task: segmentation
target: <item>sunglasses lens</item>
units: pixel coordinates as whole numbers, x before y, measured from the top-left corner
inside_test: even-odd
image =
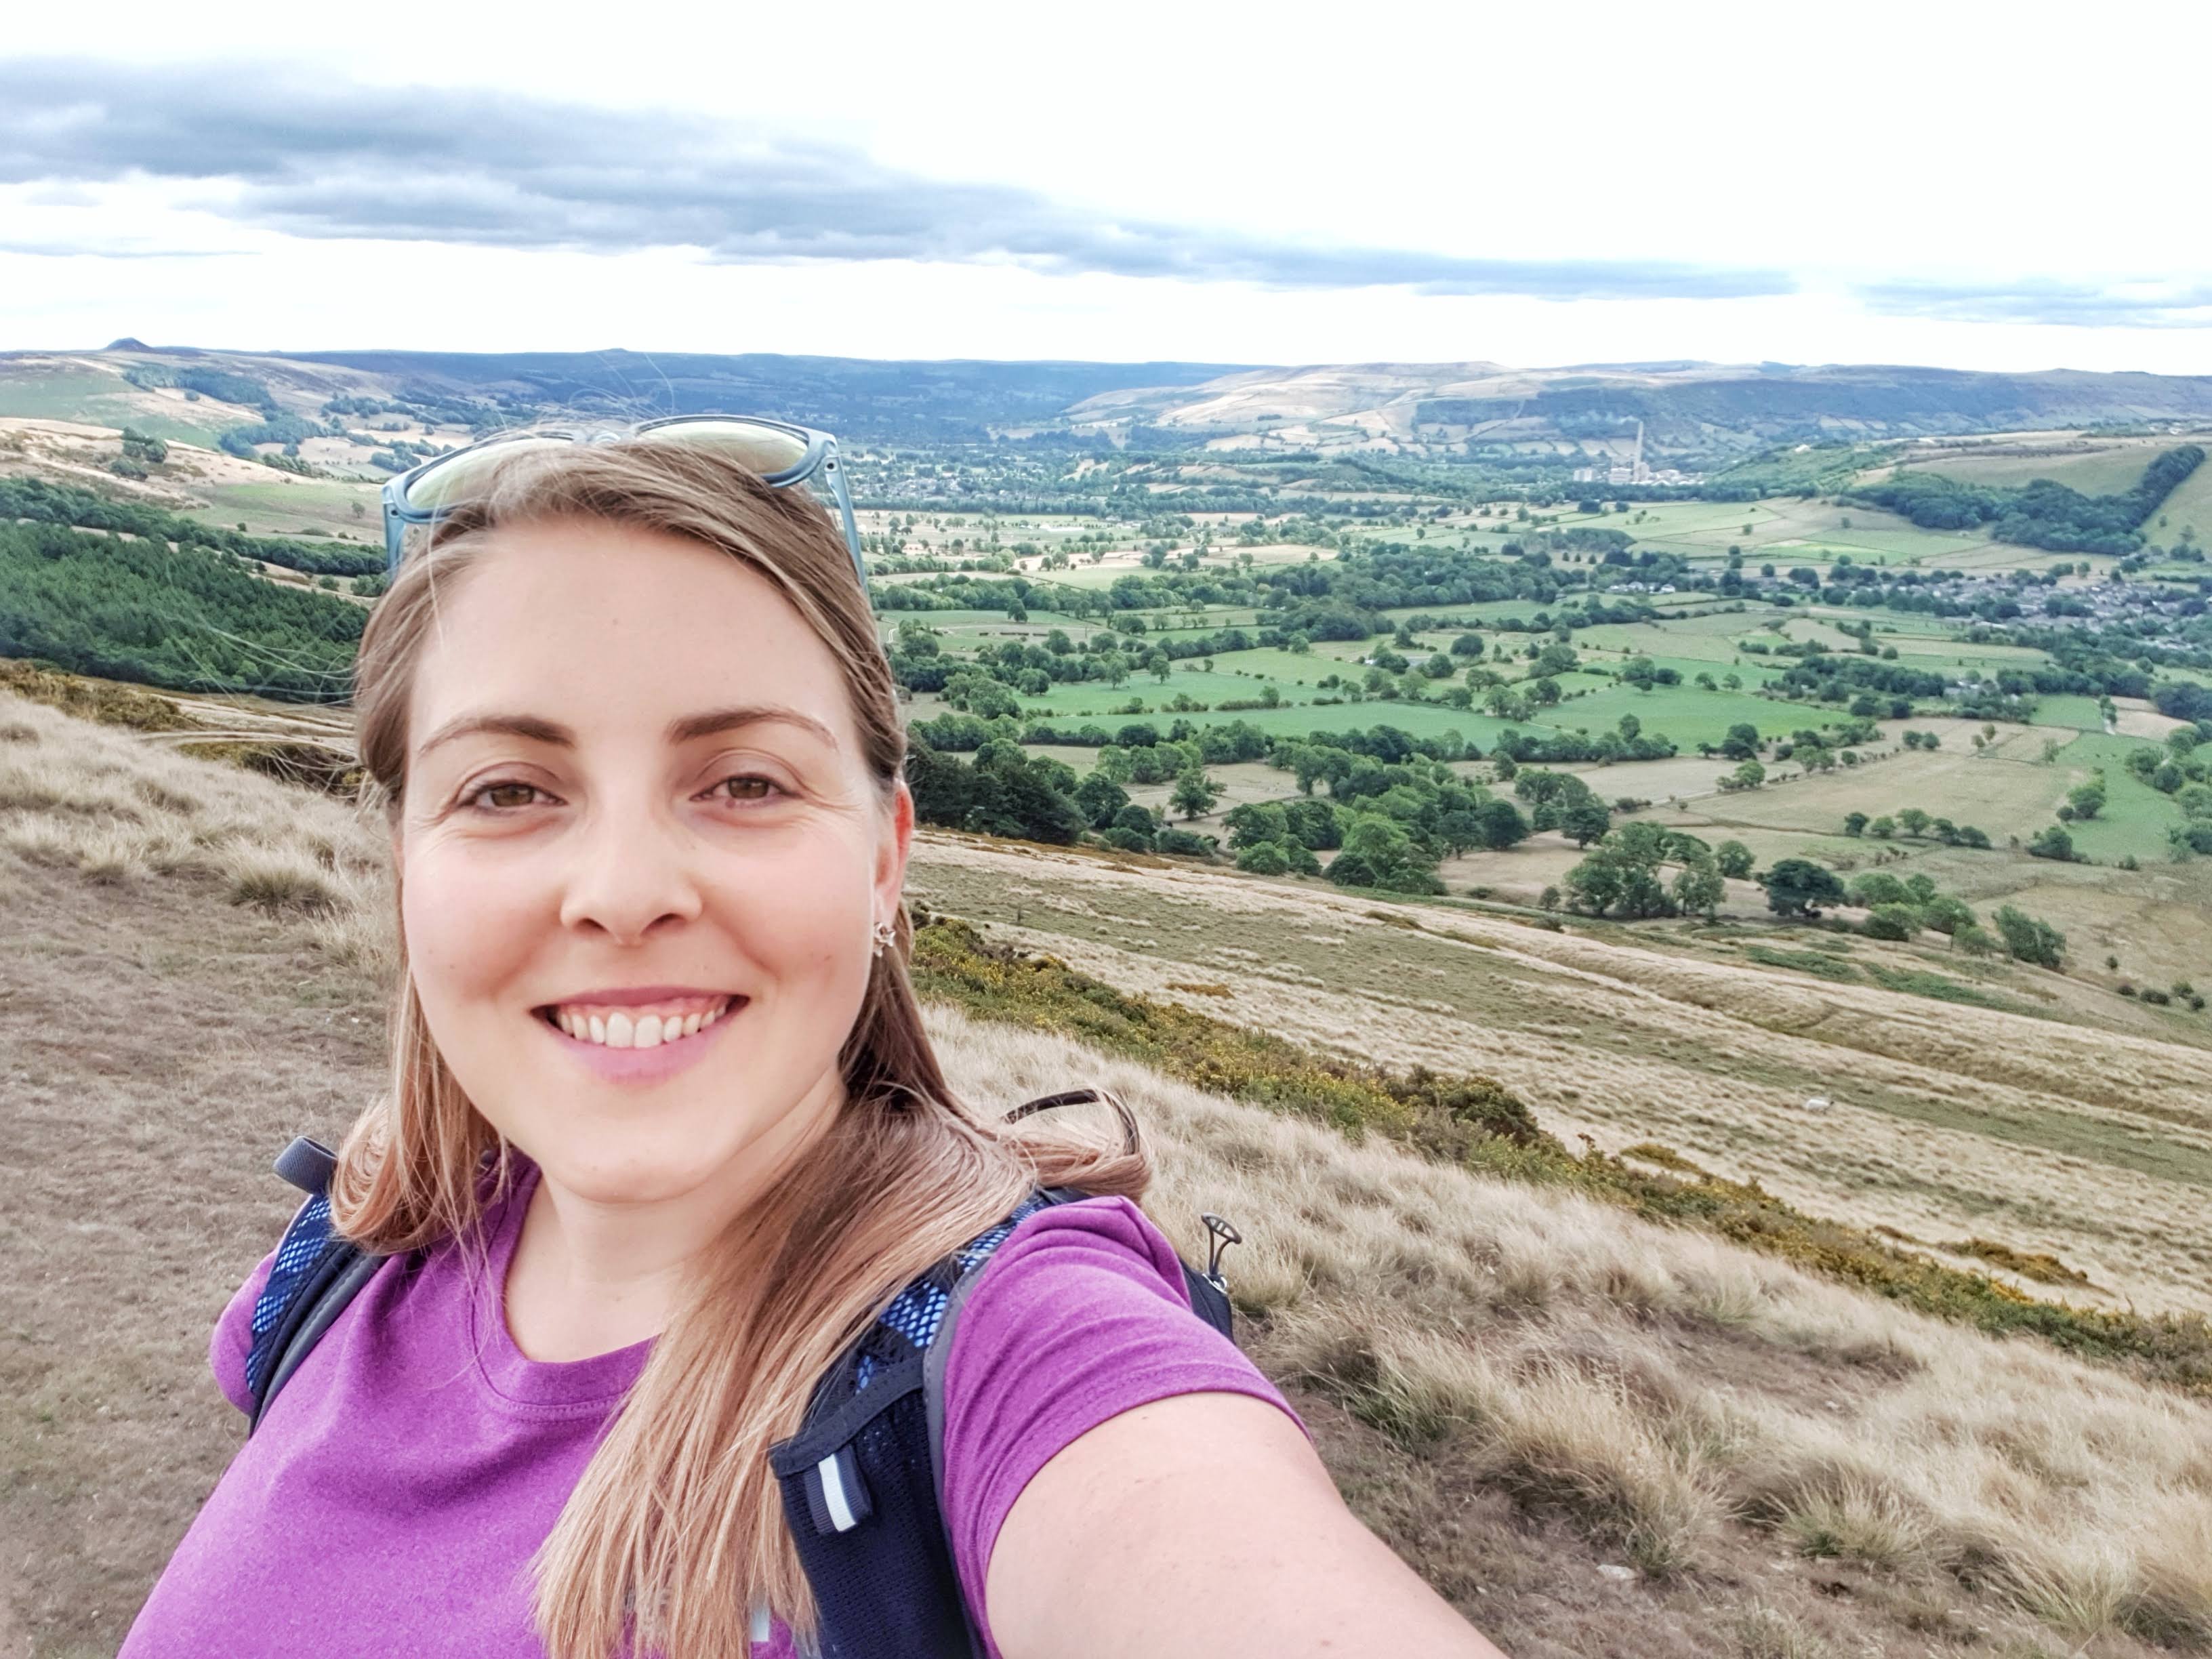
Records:
[[[525,438],[495,443],[477,450],[463,452],[433,467],[408,487],[405,501],[410,509],[438,511],[468,498],[492,470],[519,453],[564,445],[568,440]]]
[[[742,419],[687,421],[638,433],[634,441],[670,443],[714,448],[758,475],[770,477],[798,465],[807,455],[808,441],[798,434],[768,424]]]

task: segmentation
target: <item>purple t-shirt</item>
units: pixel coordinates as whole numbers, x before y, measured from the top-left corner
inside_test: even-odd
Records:
[[[579,1361],[545,1364],[525,1358],[506,1328],[502,1286],[538,1172],[526,1159],[512,1196],[486,1216],[489,1273],[471,1281],[453,1246],[386,1262],[311,1352],[225,1471],[139,1613],[118,1659],[380,1659],[396,1652],[467,1653],[474,1659],[543,1659],[530,1620],[525,1563],[549,1533],[614,1411],[645,1364],[650,1340]],[[1178,1394],[1229,1391],[1291,1408],[1245,1356],[1190,1313],[1174,1249],[1132,1203],[1109,1197],[1057,1206],[1025,1219],[999,1250],[965,1305],[948,1363],[944,1503],[960,1580],[980,1627],[988,1560],[1001,1523],[1030,1479],[1066,1444],[1121,1411]],[[271,1265],[266,1258],[231,1299],[213,1331],[210,1360],[218,1384],[240,1411],[251,1411],[244,1376],[252,1311]],[[793,1644],[779,1622],[755,1659],[789,1659]]]

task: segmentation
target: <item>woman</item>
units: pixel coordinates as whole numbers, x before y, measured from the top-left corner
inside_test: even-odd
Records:
[[[630,442],[516,447],[459,504],[377,607],[356,665],[360,753],[387,801],[403,951],[392,1090],[346,1136],[331,1194],[338,1227],[386,1261],[284,1387],[215,1490],[133,1626],[124,1655],[668,1655],[670,1659],[805,1651],[816,1608],[768,1453],[802,1422],[814,1384],[896,1291],[1046,1185],[1097,1194],[1022,1220],[968,1298],[945,1379],[943,1510],[969,1618],[1002,1659],[1496,1653],[1348,1513],[1283,1399],[1234,1347],[1192,1316],[1174,1253],[1138,1211],[1145,1157],[1034,1140],[954,1099],[931,1051],[906,974],[901,893],[913,824],[893,684],[848,549],[817,505],[701,445]],[[265,1261],[224,1311],[211,1350],[217,1380],[244,1410],[247,1321],[270,1267]]]

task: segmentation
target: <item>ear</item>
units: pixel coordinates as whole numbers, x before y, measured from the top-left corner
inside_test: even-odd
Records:
[[[888,919],[895,915],[900,902],[915,824],[915,808],[908,786],[902,775],[896,782],[877,854],[874,880],[878,915]]]

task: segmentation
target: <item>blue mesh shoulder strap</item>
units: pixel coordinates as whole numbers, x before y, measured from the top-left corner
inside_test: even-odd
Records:
[[[295,1138],[275,1163],[276,1171],[308,1193],[280,1242],[269,1278],[252,1310],[246,1380],[253,1402],[249,1436],[258,1425],[272,1399],[335,1319],[384,1260],[363,1251],[333,1231],[327,1188],[336,1159],[331,1150],[308,1137]]]

